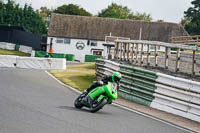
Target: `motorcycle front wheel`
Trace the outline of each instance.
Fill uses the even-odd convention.
[[[106,103],[107,105],[107,98],[103,98],[101,102],[97,102],[97,103],[94,102],[92,106],[92,108],[90,108],[90,112],[94,113],[100,110],[101,108],[102,110],[102,108]]]

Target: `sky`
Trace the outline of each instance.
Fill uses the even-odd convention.
[[[55,8],[64,4],[74,4],[78,5],[94,15],[97,15],[101,10],[106,8],[113,2],[114,2],[123,6],[126,6],[134,12],[145,13],[151,14],[153,21],[159,20],[163,20],[167,22],[181,23],[180,22],[184,15],[184,11],[185,11],[190,7],[192,6],[190,2],[194,0],[14,0],[22,6],[26,3],[31,4],[33,8],[38,9],[42,6],[46,6],[46,7],[55,9]]]

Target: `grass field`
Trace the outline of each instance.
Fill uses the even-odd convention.
[[[0,55],[11,55],[24,56],[30,56],[30,54],[25,53],[17,51],[10,50],[0,49]]]
[[[80,64],[67,66],[67,70],[63,71],[61,71],[51,70],[50,73],[52,74],[58,79],[64,83],[70,86],[79,90],[84,90],[89,87],[92,83],[92,82],[96,80],[95,71],[95,63],[87,63],[83,64]]]

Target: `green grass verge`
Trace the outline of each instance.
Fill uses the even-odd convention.
[[[58,79],[62,82],[72,87],[82,91],[89,87],[92,83],[92,82],[96,80],[95,71],[95,63],[86,63],[84,64],[80,64],[67,66],[67,70],[63,71],[61,71],[51,70],[50,73],[52,74]]]
[[[0,49],[0,55],[11,55],[24,56],[30,56],[30,54],[25,53],[17,51],[10,50]]]
[[[194,51],[190,50],[184,50],[184,52],[192,53]],[[200,51],[196,51],[196,53],[200,53]]]

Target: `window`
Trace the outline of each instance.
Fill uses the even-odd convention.
[[[63,43],[63,39],[58,39],[57,37],[56,43]]]
[[[102,51],[93,51],[93,55],[102,56]]]
[[[71,43],[71,39],[67,38],[57,38],[56,43],[63,44],[70,44]]]
[[[67,38],[64,38],[64,43],[66,44],[70,44],[71,43],[71,39]]]
[[[97,41],[91,41],[90,44],[92,46],[97,46]]]
[[[88,40],[87,45],[92,46],[97,46],[97,41],[94,41]]]

